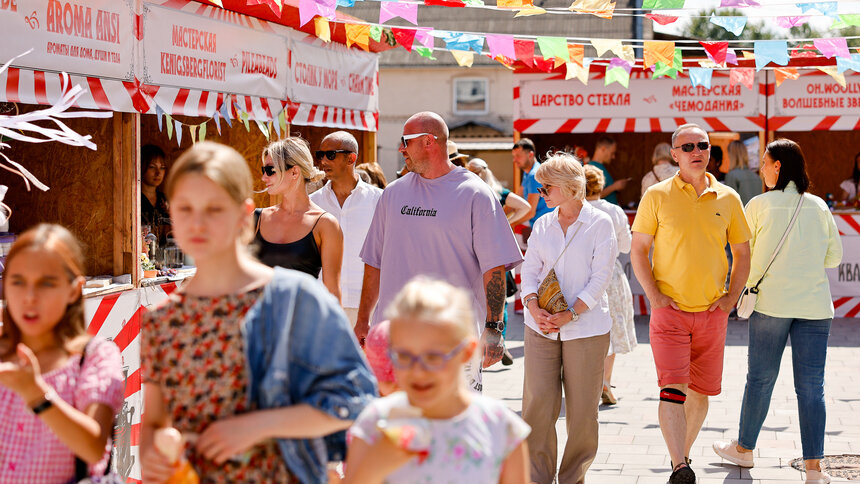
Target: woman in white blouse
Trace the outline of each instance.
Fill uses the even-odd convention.
[[[584,201],[585,183],[583,168],[577,159],[567,153],[558,153],[548,158],[538,169],[535,178],[542,186],[539,191],[553,211],[535,222],[522,268],[521,287],[525,308],[525,364],[523,418],[533,428],[528,440],[532,480],[538,483],[553,482],[557,467],[557,444],[555,426],[562,401],[563,387],[568,440],[565,444],[557,482],[582,483],[588,468],[596,455],[598,443],[598,406],[603,380],[604,360],[608,352],[611,321],[606,289],[611,279],[617,253],[617,243],[612,221],[609,216]],[[538,306],[537,291],[541,282],[553,267],[569,309],[552,315]]]
[[[618,403],[611,390],[611,378],[616,354],[625,354],[633,350],[637,345],[631,289],[626,275],[620,261],[616,258],[611,281],[607,288],[612,323],[609,352],[605,362],[603,388],[601,400],[604,405],[612,405]],[[628,217],[621,207],[599,198],[605,184],[605,178],[602,171],[595,167],[586,165],[584,168],[586,181],[586,200],[596,208],[608,214],[613,222],[619,253],[630,253],[632,238]]]

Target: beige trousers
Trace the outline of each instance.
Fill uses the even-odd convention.
[[[526,326],[525,331],[525,365],[522,418],[533,428],[527,440],[531,467],[531,480],[538,484],[551,484],[556,473],[558,443],[555,427],[562,404],[562,388],[564,389],[565,415],[568,439],[565,445],[558,474],[558,482],[565,484],[584,484],[587,470],[596,456],[598,445],[598,406],[603,384],[604,361],[609,347],[609,334],[567,341],[549,340]]]
[[[344,311],[347,317],[353,328],[355,328],[357,321],[358,312],[358,308],[343,308]]]

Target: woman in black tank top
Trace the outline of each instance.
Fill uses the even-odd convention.
[[[315,277],[322,275],[322,283],[340,300],[339,282],[343,248],[343,237],[336,219],[311,201],[307,193],[307,183],[321,179],[325,175],[314,167],[308,144],[302,138],[291,137],[271,143],[264,149],[262,157],[262,180],[269,194],[282,196],[281,204],[254,210],[255,241],[259,260],[270,267],[278,266],[303,272]]]

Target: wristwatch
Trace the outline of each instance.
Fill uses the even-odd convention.
[[[485,324],[485,328],[495,330],[499,332],[503,332],[505,327],[505,325],[504,321],[498,321],[494,322],[486,322]]]
[[[572,306],[567,308],[567,310],[571,312],[572,318],[571,322],[575,322],[579,319],[579,315]]]
[[[54,405],[53,400],[58,396],[54,390],[50,390],[46,392],[42,398],[33,404],[32,404],[30,408],[34,415],[38,415],[49,409]]]

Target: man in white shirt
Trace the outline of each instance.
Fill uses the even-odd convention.
[[[310,199],[324,210],[335,216],[339,223],[344,237],[343,263],[341,267],[340,288],[343,307],[352,325],[356,324],[364,271],[364,264],[359,255],[372,220],[382,190],[361,180],[354,168],[358,158],[358,142],[349,132],[337,131],[326,136],[322,141],[319,149],[315,154],[315,160],[325,174],[328,181],[322,188],[311,194]]]

